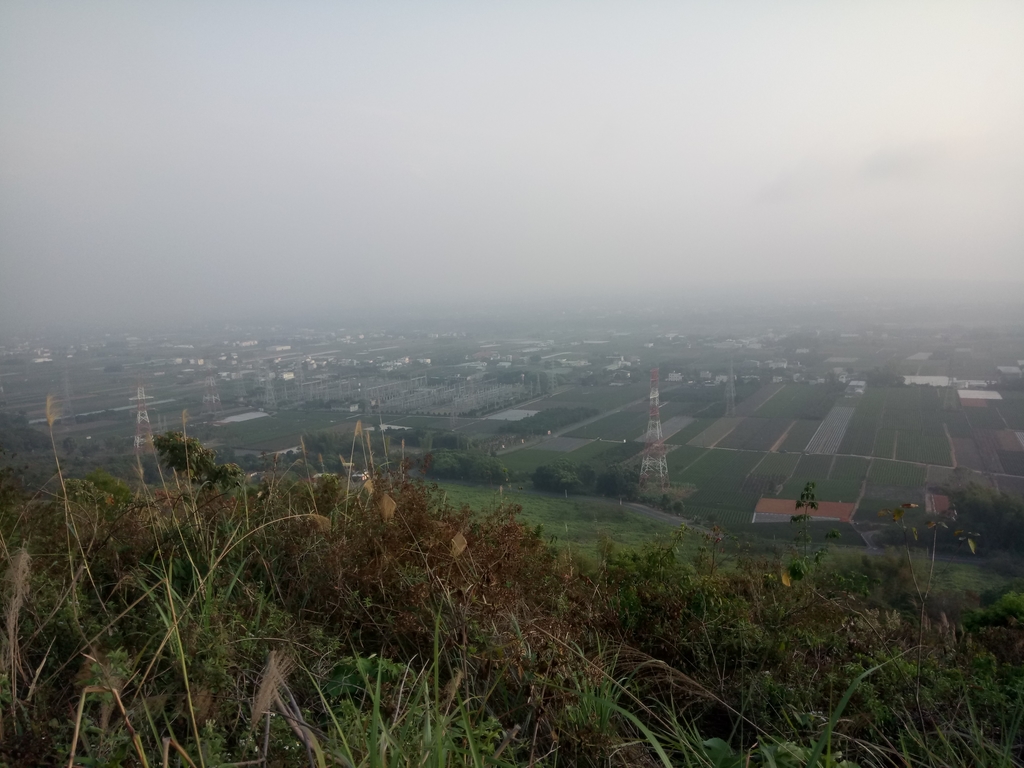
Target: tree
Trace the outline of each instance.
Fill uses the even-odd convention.
[[[588,465],[578,465],[566,459],[559,459],[553,463],[539,467],[533,472],[532,479],[535,487],[544,490],[556,492],[573,493],[581,492],[593,485],[596,478],[596,471]]]
[[[187,477],[191,482],[206,486],[213,486],[225,489],[239,485],[244,475],[242,469],[236,464],[216,464],[216,452],[203,446],[198,439],[184,436],[182,432],[169,432],[154,437],[153,442],[162,462],[174,471]]]

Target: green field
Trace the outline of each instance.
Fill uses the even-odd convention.
[[[609,415],[566,434],[568,437],[592,439],[601,438],[608,440],[634,439],[642,434],[646,428],[648,419],[648,413],[621,411]]]
[[[889,461],[876,459],[872,462],[868,477],[869,482],[876,485],[912,487],[921,488],[926,482],[926,467],[922,466],[894,461]]]
[[[699,434],[709,427],[716,420],[709,418],[697,418],[692,422],[681,430],[665,440],[666,444],[677,445],[684,445],[689,442],[692,438]]]
[[[568,390],[546,398],[537,404],[542,407],[571,407],[576,405],[596,408],[601,411],[611,410],[632,402],[645,398],[649,395],[649,386],[645,384],[631,384],[620,387],[603,386],[599,387],[574,387]],[[524,407],[532,409],[537,406],[529,405]]]
[[[794,421],[779,449],[789,452],[802,452],[820,425],[819,421],[801,419]]]
[[[255,450],[279,450],[297,445],[303,433],[329,429],[339,431],[350,431],[355,428],[356,418],[347,418],[339,413],[318,411],[281,410],[270,416],[249,421],[229,424],[214,428],[213,437],[226,445],[237,448]]]
[[[521,519],[532,525],[544,525],[544,536],[556,544],[564,544],[592,555],[596,553],[599,542],[606,536],[618,546],[636,547],[672,532],[673,527],[635,512],[614,502],[581,501],[573,498],[565,499],[518,492],[500,494],[489,489],[447,483],[438,485],[451,502],[457,505],[468,505],[479,513],[493,509],[502,502],[516,503],[522,507]]]
[[[839,394],[823,386],[806,384],[788,384],[755,411],[755,415],[762,418],[822,419],[831,409]]]
[[[751,475],[769,477],[776,477],[781,476],[787,478],[791,475],[796,468],[800,457],[797,454],[767,453],[759,464],[752,470]]]

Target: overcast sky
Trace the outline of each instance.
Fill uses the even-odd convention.
[[[931,278],[1024,281],[1024,2],[564,2],[451,3],[5,2],[0,4],[0,320],[129,317],[133,314],[281,311],[416,301],[454,302],[497,295],[591,295],[652,285],[685,298],[696,284],[812,277],[844,282]]]

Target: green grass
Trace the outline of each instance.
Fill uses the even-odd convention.
[[[594,555],[601,539],[606,536],[618,546],[639,546],[671,532],[673,527],[659,521],[651,519],[613,502],[604,503],[578,500],[573,498],[563,499],[514,491],[501,494],[489,489],[444,483],[439,485],[448,495],[448,500],[457,505],[468,505],[476,511],[487,511],[503,501],[519,504],[522,508],[521,519],[533,525],[543,525],[545,536],[551,538],[557,544],[564,544]]]

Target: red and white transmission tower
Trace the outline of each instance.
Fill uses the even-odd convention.
[[[152,451],[153,447],[152,436],[152,429],[148,412],[146,401],[153,398],[145,394],[144,387],[140,381],[137,386],[137,395],[129,400],[136,402],[136,432],[134,440],[134,450],[136,454]]]
[[[658,368],[652,368],[651,373],[651,378],[649,418],[640,473],[640,483],[641,489],[647,489],[656,483],[660,489],[665,489],[668,484],[668,472],[666,450],[663,440],[660,416],[659,389],[659,377]]]
[[[205,383],[205,391],[203,399],[203,412],[211,416],[216,416],[220,414],[222,410],[220,394],[217,389],[216,380],[214,376],[207,376]]]

